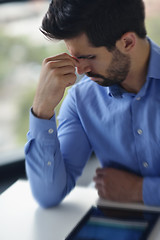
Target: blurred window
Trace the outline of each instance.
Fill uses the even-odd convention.
[[[28,130],[29,121],[28,120],[29,110],[32,104],[36,86],[38,80],[42,62],[45,57],[57,54],[65,50],[64,42],[53,42],[46,40],[39,30],[42,19],[48,7],[49,1],[35,1],[13,2],[9,2],[0,4],[0,112],[0,165],[23,157],[23,151],[26,140],[26,134]]]
[[[43,16],[48,7],[49,1],[41,0],[42,1],[34,0],[32,1],[20,1],[14,2],[4,1],[0,1],[0,80],[0,165],[10,161],[14,161],[23,156],[23,151],[26,140],[26,135],[29,125],[29,110],[32,104],[35,91],[41,67],[42,60],[46,57],[57,54],[63,51],[66,51],[63,41],[59,42],[53,42],[46,40],[39,30]],[[146,23],[148,35],[150,37],[157,43],[160,45],[160,18],[159,14],[160,10],[160,0],[145,0],[146,6]]]

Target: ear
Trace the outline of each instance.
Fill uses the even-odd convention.
[[[124,34],[118,42],[117,40],[117,46],[122,49],[120,50],[126,53],[132,50],[134,47],[136,43],[136,37],[135,33],[132,32],[128,32]]]

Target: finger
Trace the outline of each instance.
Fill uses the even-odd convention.
[[[75,74],[75,68],[72,66],[67,66],[59,68],[56,69],[57,73],[57,74],[61,75],[74,74]]]
[[[59,68],[67,66],[72,66],[74,69],[74,71],[76,67],[71,60],[67,59],[63,59],[61,60],[49,61],[44,64],[50,69]]]
[[[64,60],[68,60],[67,59],[71,61],[74,65],[75,66],[77,66],[78,62],[79,61],[75,58],[74,58],[68,54],[67,53],[63,53],[58,55],[50,57],[49,57],[44,60],[46,63],[50,61]]]
[[[100,198],[103,198],[104,194],[103,196],[103,191],[99,190],[97,190],[98,194]]]
[[[102,172],[102,168],[97,168],[96,171],[97,174]]]
[[[98,191],[98,188],[100,190],[101,189],[102,191],[103,186],[101,184],[97,183],[96,182],[95,187]]]
[[[107,169],[109,168],[97,168],[96,170],[96,174],[99,175],[106,175],[107,173]]]
[[[96,183],[95,187],[97,190],[99,197],[104,198],[105,197],[104,190],[104,189],[101,185],[97,184]]]
[[[92,179],[94,180],[96,184],[100,184],[100,185],[104,186],[104,180],[102,176],[97,176]]]

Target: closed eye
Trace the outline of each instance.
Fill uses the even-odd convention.
[[[97,57],[93,55],[90,56],[86,58],[89,59],[95,59]]]
[[[95,59],[96,56],[94,55],[81,55],[83,56],[78,56],[77,59]]]

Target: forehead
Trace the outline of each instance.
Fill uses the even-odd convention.
[[[94,54],[95,55],[105,53],[103,52],[108,50],[104,47],[94,47],[89,41],[87,36],[84,33],[74,38],[65,40],[66,47],[67,47],[70,54],[76,57],[82,55],[90,55]]]

